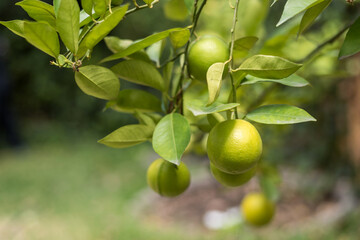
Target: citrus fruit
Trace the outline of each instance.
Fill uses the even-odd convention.
[[[246,222],[252,225],[257,226],[261,226],[266,224],[270,222],[274,215],[275,211],[275,207],[274,203],[267,199],[265,195],[261,193],[253,193],[246,195],[242,202],[240,207],[244,218]]]
[[[250,180],[256,173],[257,168],[256,166],[247,171],[243,173],[237,174],[231,174],[223,172],[217,168],[212,164],[210,164],[210,166],[212,174],[217,181],[223,185],[229,187],[235,187],[240,186],[244,184]]]
[[[188,187],[190,183],[190,174],[188,168],[182,161],[179,166],[178,166],[163,159],[159,158],[152,163],[149,167],[147,171],[147,181],[149,186],[156,192],[163,196],[170,197],[178,196],[185,191]]]
[[[189,48],[188,55],[188,65],[190,74],[196,79],[201,81],[206,82],[206,74],[209,67],[213,64],[219,62],[226,62],[229,58],[229,49],[227,44],[221,39],[215,36],[205,35],[192,43]]]
[[[244,172],[255,166],[260,158],[262,153],[262,140],[256,128],[250,123],[243,120],[237,119],[235,120],[226,120],[216,125],[210,132],[207,144],[207,150],[208,156],[212,164],[221,171],[230,174],[239,174]]]

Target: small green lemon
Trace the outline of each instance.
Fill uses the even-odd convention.
[[[190,45],[188,53],[188,65],[190,74],[196,79],[201,81],[206,82],[206,75],[209,67],[213,64],[219,62],[226,62],[229,58],[229,48],[227,44],[221,39],[215,36],[205,35],[194,42]]]
[[[260,158],[262,153],[262,140],[256,128],[250,123],[243,120],[237,119],[235,120],[227,120],[216,125],[211,131],[208,138],[207,149],[208,156],[212,164],[221,171],[230,174],[240,174],[250,169],[256,165]]]
[[[190,173],[186,165],[182,161],[179,166],[178,166],[163,159],[159,158],[152,163],[149,167],[147,171],[147,181],[149,186],[156,192],[163,196],[170,197],[174,197],[179,195],[185,191],[188,187],[190,183]]]
[[[221,171],[217,168],[211,163],[210,164],[211,172],[215,179],[223,185],[229,187],[235,187],[240,186],[246,183],[256,174],[257,166],[254,167],[247,171],[243,173],[237,174],[229,174]]]
[[[253,193],[246,195],[242,202],[240,207],[244,218],[246,222],[252,225],[257,226],[261,226],[266,224],[270,222],[274,215],[275,211],[275,206],[273,202],[266,198],[264,194],[260,193]]]

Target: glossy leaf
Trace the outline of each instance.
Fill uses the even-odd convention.
[[[131,45],[134,42],[131,40],[125,39],[121,39],[117,37],[111,36],[107,37],[105,37],[104,40],[109,50],[115,53],[122,51]],[[128,56],[127,58],[140,60],[148,62],[152,62],[151,61],[149,57],[145,51],[141,50],[138,51]]]
[[[117,148],[124,148],[136,145],[144,142],[150,140],[153,132],[153,128],[149,126],[137,124],[135,125],[127,125],[120,128],[111,133],[102,139],[98,141],[100,143],[110,147]]]
[[[92,15],[93,5],[93,0],[81,0],[81,4],[83,9],[87,14],[91,16]]]
[[[145,112],[161,112],[161,102],[158,98],[151,94],[145,91],[136,89],[126,89],[121,91],[120,91],[118,96],[117,96],[116,100],[109,102],[109,106],[115,110],[120,112],[124,112],[133,113],[136,111]]]
[[[56,21],[56,28],[59,33],[60,37],[65,45],[70,51],[76,55],[78,49],[79,35],[80,25],[79,27],[80,19],[80,9],[78,4],[76,0],[62,0],[59,6],[58,13]]]
[[[306,10],[306,11],[302,18],[299,29],[298,34],[299,35],[303,33],[316,19],[329,5],[332,1],[333,0],[325,0],[317,4]]]
[[[112,14],[108,15],[104,20],[93,28],[80,44],[79,50],[78,53],[79,57],[83,56],[86,52],[88,50],[92,50],[95,45],[97,44],[107,35],[114,29],[123,18],[128,8],[128,4],[123,6],[115,8],[114,9],[113,7]]]
[[[151,35],[141,40],[137,41],[124,50],[118,53],[112,55],[102,60],[102,62],[112,61],[115,60],[123,58],[131,54],[147,47],[169,36],[170,32],[177,31],[181,30],[181,28],[174,28],[162,32]]]
[[[128,81],[133,82],[138,84],[152,87],[161,91],[163,91],[165,86],[164,85],[164,81],[162,77],[156,68],[152,65],[146,62],[137,60],[127,60],[119,63],[111,68],[114,73],[121,78]]]
[[[285,22],[292,18],[298,14],[310,8],[323,1],[325,0],[288,0],[285,6],[281,17],[278,23],[277,22],[277,26],[279,26]]]
[[[263,78],[276,79],[280,79],[285,78],[296,72],[302,65],[294,63],[290,61],[280,57],[264,55],[256,55],[247,59],[241,64],[239,68],[233,71],[241,71],[256,77]]]
[[[351,27],[350,26],[348,33],[347,31],[346,37],[340,51],[339,57],[341,58],[339,59],[343,59],[345,58],[353,55],[359,52],[360,52],[360,16]]]
[[[217,102],[214,103],[208,106],[206,106],[202,103],[199,101],[191,101],[191,102],[186,104],[186,107],[192,112],[194,116],[204,115],[214,113],[220,112],[224,111],[229,110],[236,107],[240,105],[241,104],[235,103],[229,103],[225,104]]]
[[[286,78],[282,79],[267,79],[259,78],[251,76],[248,76],[245,81],[242,82],[241,85],[245,85],[254,84],[260,82],[272,82],[282,84],[287,86],[296,87],[303,87],[309,85],[309,82],[303,78],[297,75],[293,74]]]
[[[250,37],[245,37],[235,40],[234,45],[234,57],[236,58],[240,58],[245,57],[248,53],[254,46],[258,40],[258,38],[257,37],[249,36]]]
[[[246,115],[247,119],[260,123],[269,124],[291,124],[312,121],[316,121],[316,119],[314,118],[304,110],[300,108],[294,106],[279,104],[274,105],[270,105],[262,106],[254,110]]]
[[[20,6],[27,12],[30,17],[37,21],[43,21],[54,27],[55,27],[55,13],[53,8],[51,5],[41,1],[37,0],[24,0],[15,4],[19,6]]]
[[[177,49],[185,45],[188,41],[190,37],[190,33],[189,29],[183,29],[183,30],[171,32],[170,35],[170,40],[172,45],[174,49]]]
[[[75,72],[75,79],[77,84],[82,91],[87,94],[94,97],[107,100],[112,100],[117,98],[120,88],[120,84],[119,80],[115,74],[110,70],[106,68],[99,66],[91,65],[79,68],[79,72]]]
[[[177,113],[167,114],[164,118],[162,118],[156,127],[153,134],[152,143],[154,151],[158,154],[164,159],[175,164],[179,165],[183,154],[190,141],[191,134],[190,129],[190,125],[185,117]]]
[[[213,63],[209,68],[207,72],[207,82],[209,95],[208,98],[208,105],[209,105],[215,102],[219,95],[221,88],[222,79],[224,71],[224,69],[226,65],[225,63]]]
[[[15,34],[21,37],[25,38],[24,33],[24,22],[26,21],[20,20],[14,20],[10,21],[0,21],[0,25],[1,24],[7,28]]]
[[[40,22],[24,22],[24,35],[27,41],[34,46],[42,51],[55,58],[59,55],[60,49],[59,41],[58,36],[54,28],[52,28],[49,24]]]

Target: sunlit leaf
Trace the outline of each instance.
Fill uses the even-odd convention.
[[[55,13],[53,8],[51,5],[41,1],[37,0],[24,0],[15,4],[20,6],[27,12],[30,17],[37,21],[43,21],[54,27],[55,27]]]
[[[246,115],[247,119],[260,123],[269,124],[291,124],[311,121],[315,121],[317,120],[304,110],[300,108],[294,106],[279,104],[274,105],[268,105],[262,106],[254,110]]]
[[[106,12],[108,4],[107,6],[107,0],[93,0],[93,5],[94,3],[93,7],[94,11],[97,15],[102,16]]]
[[[170,35],[170,40],[172,45],[174,49],[177,49],[185,45],[188,41],[190,37],[190,33],[189,29],[181,29],[183,30],[171,32]]]
[[[296,87],[303,87],[309,85],[309,82],[307,81],[303,78],[297,75],[294,74],[284,79],[267,79],[259,78],[251,76],[248,76],[245,81],[242,82],[241,85],[245,85],[254,84],[260,82],[270,82],[279,83],[287,86]]]
[[[127,125],[120,128],[111,133],[102,139],[98,141],[98,142],[110,147],[117,148],[124,148],[136,145],[152,139],[153,127],[138,124],[136,125]]]
[[[224,71],[224,69],[226,65],[225,63],[213,63],[215,64],[211,65],[207,72],[207,82],[209,95],[208,100],[208,105],[209,105],[215,102],[219,95],[221,88],[222,79]]]
[[[26,21],[20,20],[14,20],[10,21],[0,21],[0,25],[1,24],[7,28],[15,34],[21,37],[25,38],[24,33],[24,22]]]
[[[187,102],[186,106],[193,114],[195,116],[203,115],[220,112],[224,111],[229,110],[236,107],[240,105],[241,104],[235,103],[229,103],[225,104],[216,102],[208,106],[206,106],[200,101],[192,101],[188,103]]]
[[[158,154],[164,159],[175,164],[179,165],[183,154],[190,141],[191,134],[190,129],[190,125],[185,117],[177,113],[167,114],[164,118],[162,118],[156,127],[153,134],[152,143],[154,151]]]

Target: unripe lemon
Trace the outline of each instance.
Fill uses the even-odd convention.
[[[221,171],[212,164],[210,164],[210,166],[212,174],[217,181],[223,185],[229,187],[235,187],[240,186],[248,182],[256,173],[257,168],[256,166],[247,171],[243,173],[237,174],[229,174]]]
[[[227,44],[221,39],[215,36],[205,35],[194,42],[190,45],[188,55],[188,65],[190,74],[196,79],[201,81],[206,82],[206,75],[209,67],[213,64],[219,62],[226,62],[229,58],[229,48]]]
[[[179,166],[178,166],[163,159],[159,158],[152,163],[149,167],[147,171],[147,181],[149,186],[156,192],[163,196],[170,197],[174,197],[179,195],[185,191],[188,187],[190,183],[190,173],[186,165],[182,161]]]
[[[235,120],[227,120],[216,125],[211,131],[208,138],[207,149],[208,156],[212,164],[221,171],[230,174],[240,174],[250,169],[256,165],[260,158],[262,153],[262,140],[256,128],[250,123],[243,120],[237,119]]]
[[[252,193],[247,195],[246,195],[242,202],[240,207],[244,218],[246,222],[252,225],[257,226],[261,226],[266,224],[270,222],[274,215],[275,211],[275,206],[273,202],[272,202],[263,195],[265,194],[259,193]]]

